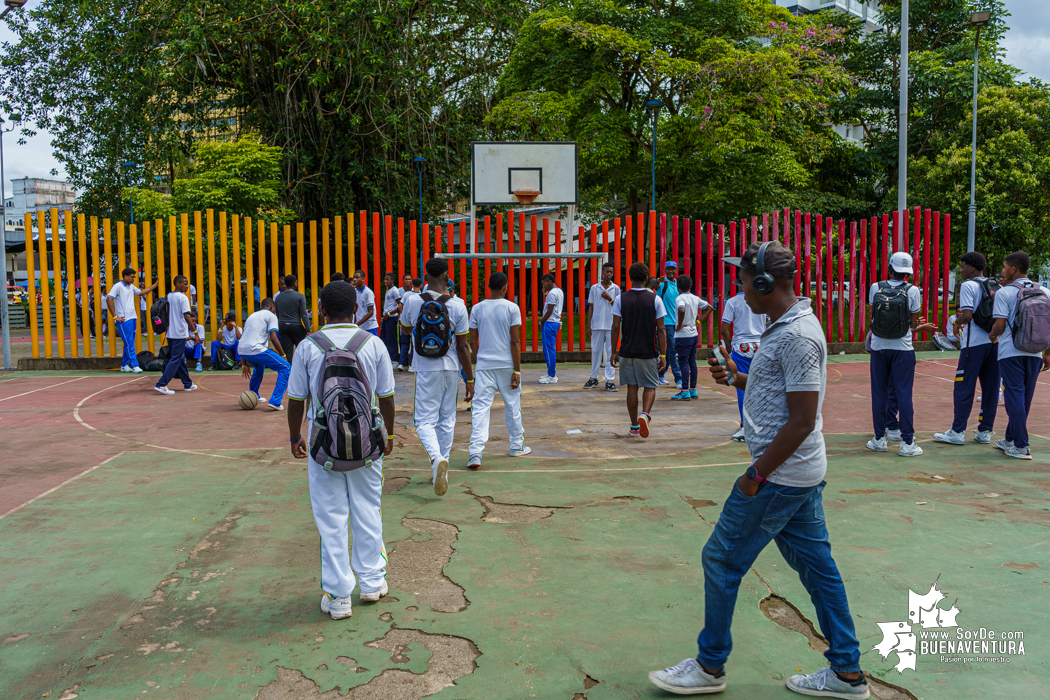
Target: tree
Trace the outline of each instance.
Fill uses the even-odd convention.
[[[1006,255],[1017,250],[1027,251],[1040,268],[1050,262],[1050,161],[1050,87],[1037,81],[1027,84],[1007,87],[987,86],[979,92],[978,120],[976,249],[998,265]],[[957,255],[965,251],[970,178],[972,111],[960,113],[958,120],[931,135],[928,154],[913,161],[913,198],[925,206],[953,213],[952,252]]]
[[[158,219],[165,219],[170,216],[178,213],[171,196],[143,187],[130,187],[121,189],[121,196],[124,202],[130,202],[134,211],[135,222],[150,221]]]
[[[631,211],[647,208],[651,162],[650,121],[643,105],[654,98],[665,102],[658,129],[657,160],[657,207],[713,220],[724,220],[783,206],[806,207],[818,202],[837,210],[866,207],[850,191],[818,193],[816,174],[824,158],[851,159],[850,148],[827,125],[827,104],[838,95],[853,90],[852,80],[836,59],[838,49],[845,46],[846,28],[823,23],[818,27],[764,0],[698,0],[684,4],[673,0],[578,0],[536,11],[526,20],[500,82],[499,101],[486,123],[497,136],[528,139],[568,138],[579,142],[582,192],[593,208],[620,197]]]

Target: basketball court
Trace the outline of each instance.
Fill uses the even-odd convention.
[[[529,458],[508,458],[498,399],[482,470],[465,469],[470,413],[461,405],[447,496],[434,497],[427,461],[411,427],[411,374],[397,374],[396,451],[385,461],[384,514],[390,594],[375,606],[355,603],[353,618],[336,622],[319,612],[317,535],[309,508],[305,465],[288,454],[285,413],[239,410],[235,399],[247,383],[235,372],[193,374],[202,390],[165,398],[150,389],[156,376],[107,373],[17,373],[0,377],[0,421],[8,449],[0,465],[0,577],[5,605],[0,610],[0,696],[7,698],[424,698],[657,698],[644,674],[692,655],[704,608],[700,553],[732,482],[749,462],[744,445],[727,440],[736,427],[736,398],[701,375],[700,401],[671,402],[672,388],[659,391],[650,440],[628,438],[624,394],[580,389],[589,372],[581,365],[562,365],[559,385],[537,385],[542,368],[528,365],[524,371],[523,410]],[[877,623],[908,619],[909,589],[923,594],[935,583],[959,609],[959,628],[1021,632],[1028,648],[1005,663],[941,663],[939,654],[919,654],[916,670],[900,673],[874,650],[861,657],[878,698],[1041,697],[1050,662],[1041,632],[1050,620],[1042,605],[1049,589],[1045,531],[1050,518],[1050,393],[1041,385],[1033,409],[1033,462],[1007,460],[991,446],[941,446],[929,438],[949,421],[955,356],[921,352],[915,390],[918,438],[927,454],[911,460],[864,450],[870,419],[867,363],[859,356],[832,357],[824,416],[830,463],[824,495],[827,519],[864,652],[883,640]],[[795,575],[771,546],[741,586],[726,698],[788,698],[784,677],[824,665],[812,604]]]

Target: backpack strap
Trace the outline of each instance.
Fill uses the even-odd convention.
[[[338,349],[332,341],[320,330],[307,336],[307,340],[309,340],[313,343],[325,354],[328,352]]]

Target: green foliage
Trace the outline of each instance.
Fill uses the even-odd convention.
[[[1035,81],[1029,84],[1010,87],[988,86],[979,92],[978,120],[976,249],[989,257],[997,269],[1004,256],[1016,250],[1027,251],[1039,267],[1050,262],[1050,139],[1050,87]],[[932,135],[929,154],[913,162],[912,200],[953,214],[952,228],[953,254],[965,252],[970,177],[972,112],[962,112],[957,121]]]
[[[133,187],[121,189],[121,198],[126,202],[130,201],[134,207],[135,222],[148,221],[168,217],[178,212],[171,196],[153,190],[141,187]]]
[[[624,199],[631,212],[647,208],[651,162],[651,121],[643,105],[658,98],[666,104],[658,120],[657,167],[657,207],[717,221],[784,206],[805,207],[819,203],[837,210],[865,208],[856,191],[841,189],[829,180],[827,192],[818,192],[816,174],[825,158],[849,161],[854,154],[827,125],[827,105],[835,96],[852,91],[853,81],[837,61],[836,52],[845,45],[846,29],[800,19],[763,0],[698,0],[687,3],[658,0],[577,0],[538,10],[526,20],[500,82],[500,100],[488,117],[487,125],[498,137],[534,140],[558,138],[579,141],[581,188],[593,209],[607,204],[610,199]]]

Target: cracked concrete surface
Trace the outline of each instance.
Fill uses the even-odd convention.
[[[391,588],[414,593],[421,604],[427,605],[435,612],[453,613],[464,610],[469,604],[465,596],[463,587],[449,579],[444,572],[444,568],[449,562],[455,550],[453,546],[458,537],[459,529],[455,526],[441,521],[418,518],[404,518],[401,523],[414,532],[430,535],[430,538],[412,538],[395,543],[389,553],[387,582]]]

